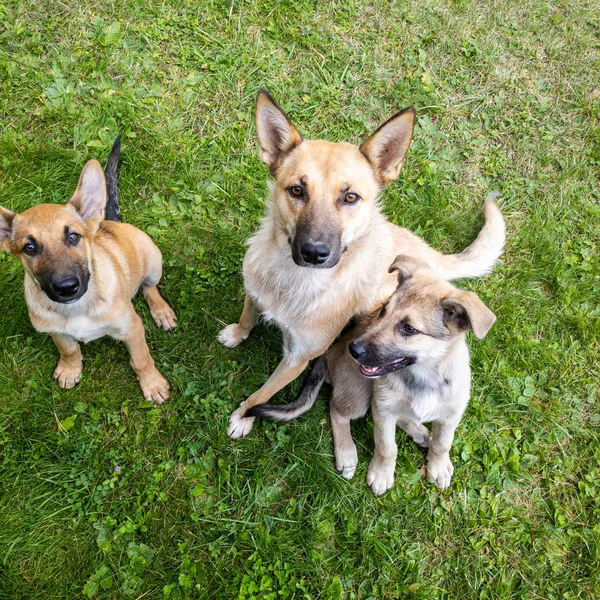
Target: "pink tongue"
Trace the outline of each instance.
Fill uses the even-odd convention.
[[[369,367],[362,365],[361,364],[360,369],[365,375],[373,375],[378,373],[381,369],[378,367]]]

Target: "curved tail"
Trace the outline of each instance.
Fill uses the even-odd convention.
[[[304,383],[303,387],[297,399],[289,404],[279,405],[261,404],[253,407],[246,411],[244,417],[258,417],[278,421],[289,421],[294,419],[308,411],[314,405],[320,389],[325,379],[327,371],[326,357],[322,356],[317,359]]]
[[[119,214],[120,212],[120,207],[118,195],[118,165],[120,157],[121,142],[122,134],[119,134],[116,139],[113,145],[106,165],[105,172],[107,195],[107,201],[105,211],[105,220],[117,221],[121,221]]]
[[[492,192],[487,195],[485,205],[485,223],[474,242],[461,252],[453,255],[444,255],[439,267],[439,276],[447,280],[477,277],[488,274],[492,270],[503,250],[506,237],[504,220],[500,211],[494,200],[500,196],[500,192]]]

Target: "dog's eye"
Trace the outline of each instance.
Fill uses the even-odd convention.
[[[23,250],[25,253],[31,256],[37,253],[37,246],[30,242],[24,245]]]
[[[288,188],[290,195],[296,198],[302,198],[303,196],[303,190],[301,186],[295,185],[293,185]]]
[[[401,322],[399,326],[399,330],[401,334],[406,336],[410,336],[420,333],[417,329],[405,322]]]
[[[79,234],[75,232],[71,232],[68,236],[68,240],[72,245],[76,245],[82,237],[81,234]]]
[[[360,199],[360,197],[357,193],[349,192],[345,194],[344,198],[344,202],[348,204],[353,204],[357,203]]]

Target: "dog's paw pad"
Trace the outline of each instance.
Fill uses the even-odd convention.
[[[238,439],[247,435],[252,429],[255,418],[253,417],[242,417],[243,413],[239,414],[239,410],[231,414],[229,425],[227,431],[228,436],[233,439]]]
[[[373,461],[369,466],[367,477],[367,483],[371,488],[374,494],[378,496],[383,494],[393,487],[394,479],[394,469],[387,468],[383,465],[373,464]]]
[[[445,489],[450,486],[453,474],[454,468],[449,458],[444,459],[433,461],[429,461],[427,465],[427,478],[429,482],[434,484],[441,489]]]
[[[220,331],[217,338],[220,343],[229,348],[234,348],[248,338],[249,332],[246,331],[237,324],[230,324]]]

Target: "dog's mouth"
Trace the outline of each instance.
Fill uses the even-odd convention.
[[[376,378],[399,369],[407,367],[415,363],[416,359],[412,357],[404,357],[382,366],[368,366],[360,364],[359,365],[360,372],[366,377],[371,378]]]

